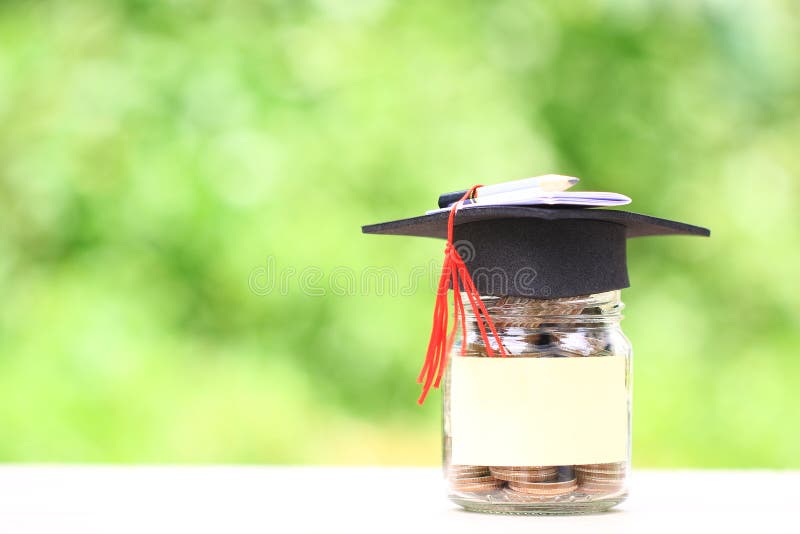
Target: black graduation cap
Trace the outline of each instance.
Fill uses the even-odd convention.
[[[665,235],[710,236],[708,229],[683,223],[620,210],[581,208],[493,205],[464,207],[455,213],[453,243],[464,261],[478,291],[482,295],[508,295],[547,299],[578,296],[629,287],[626,257],[626,242],[628,238]],[[362,231],[367,234],[379,234],[447,238],[448,212],[440,212],[427,215],[363,226]]]

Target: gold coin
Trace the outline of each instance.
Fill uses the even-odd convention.
[[[533,471],[507,470],[499,468],[490,468],[490,472],[495,478],[506,481],[535,482],[542,482],[552,480],[558,478],[558,470],[556,469],[544,471]]]
[[[557,470],[559,466],[491,466],[490,468],[500,469],[507,470],[530,471],[541,470]]]
[[[448,477],[457,478],[469,478],[481,476],[488,476],[490,473],[488,467],[482,466],[454,466],[449,467],[447,470]]]
[[[498,478],[505,479],[526,480],[534,481],[541,480],[548,480],[558,476],[559,470],[556,468],[545,470],[509,470],[502,468],[490,468],[490,472]]]
[[[623,477],[627,475],[627,470],[614,470],[594,469],[590,469],[574,467],[574,472],[579,474],[583,474],[595,476],[614,477]]]
[[[454,482],[463,483],[477,483],[492,482],[496,482],[496,479],[489,475],[473,477],[459,479]]]
[[[613,474],[605,473],[588,473],[584,471],[575,471],[575,476],[581,479],[589,478],[595,480],[625,480],[625,473],[617,473]]]
[[[536,482],[509,482],[509,488],[515,491],[522,493],[541,495],[560,495],[572,492],[577,486],[577,480],[574,478],[566,481]]]
[[[483,472],[488,471],[488,467],[475,466],[473,467],[458,467],[452,466],[446,470],[449,472],[458,473],[479,472]]]
[[[624,473],[628,471],[625,467],[619,468],[612,468],[594,467],[578,466],[573,467],[577,471],[590,472],[605,473],[607,474]]]
[[[588,484],[599,486],[603,485],[608,486],[620,485],[624,483],[626,479],[602,479],[587,477],[578,477],[578,482],[583,485],[590,485]]]
[[[577,486],[556,491],[541,492],[521,491],[520,489],[516,488],[510,484],[506,491],[513,492],[512,495],[520,495],[531,498],[551,498],[570,494],[578,489]]]
[[[500,488],[504,483],[490,476],[483,476],[481,477],[468,478],[453,480],[451,480],[450,486],[452,490],[466,492],[480,492],[491,491]]]
[[[448,466],[449,469],[458,470],[463,470],[484,469],[488,469],[488,467],[486,466],[474,465],[456,464],[452,464]]]
[[[621,481],[626,478],[624,474],[617,475],[601,474],[584,473],[580,472],[576,472],[577,477],[579,481],[591,481],[603,483],[612,483]]]
[[[516,486],[525,488],[536,489],[545,489],[552,490],[560,488],[566,488],[574,486],[578,483],[575,477],[567,480],[561,480],[545,482],[519,482],[515,483]]]
[[[623,475],[627,473],[627,469],[623,468],[619,469],[592,468],[577,466],[574,467],[575,472],[594,473],[598,474],[615,475]]]
[[[623,483],[615,484],[603,484],[599,485],[590,483],[583,483],[578,486],[578,491],[589,494],[608,494],[615,493],[623,489],[624,485]]]
[[[617,463],[586,464],[578,465],[574,465],[575,469],[584,470],[595,471],[618,472],[622,471],[626,471],[627,467],[627,462],[615,462]]]

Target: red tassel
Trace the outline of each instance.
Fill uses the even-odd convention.
[[[496,349],[502,357],[507,355],[493,323],[475,287],[464,262],[453,245],[454,221],[456,211],[462,206],[464,200],[472,197],[479,184],[469,189],[461,199],[451,207],[448,222],[448,234],[444,261],[435,303],[432,329],[425,360],[417,381],[422,384],[422,392],[417,404],[422,405],[431,387],[438,389],[447,363],[447,357],[452,347],[460,321],[462,333],[461,355],[465,355],[466,345],[466,318],[464,305],[459,289],[460,285],[464,289],[478,324],[479,331],[489,356],[495,356]],[[447,329],[449,320],[448,307],[448,289],[451,285],[454,291],[453,306],[454,322],[448,335]],[[486,329],[487,325],[497,344],[497,349],[492,348]]]

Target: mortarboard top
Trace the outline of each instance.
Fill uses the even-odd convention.
[[[508,295],[548,299],[578,296],[629,287],[626,256],[627,238],[664,235],[710,236],[709,229],[621,210],[494,205],[461,208],[455,215],[453,240],[468,269],[478,291],[482,295]],[[363,226],[362,233],[447,238],[448,211],[427,215]]]

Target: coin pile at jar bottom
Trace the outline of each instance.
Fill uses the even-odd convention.
[[[494,467],[461,465],[452,465],[446,470],[451,490],[455,492],[485,494],[501,490],[511,500],[523,502],[532,502],[546,500],[574,493],[579,493],[596,496],[615,493],[623,489],[626,472],[626,463],[615,463],[576,465],[572,467],[573,475],[566,476],[560,472],[558,466],[501,466]]]
[[[626,474],[625,464],[621,463],[613,464],[590,464],[575,466],[574,470],[581,489],[584,493],[595,494],[602,494],[613,493],[620,490],[624,485],[624,481]]]
[[[479,493],[492,491],[502,486],[502,481],[498,480],[491,476],[490,471],[488,467],[476,466],[452,465],[448,470],[448,477],[451,487],[454,491]]]

